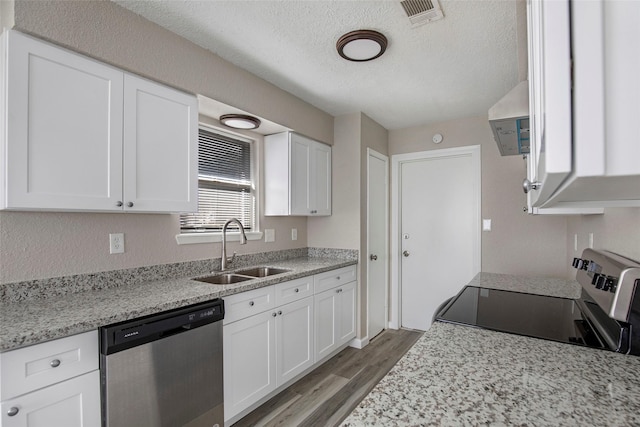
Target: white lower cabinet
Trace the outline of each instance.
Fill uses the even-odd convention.
[[[75,378],[2,402],[1,406],[2,414],[1,427],[50,427],[54,426],[75,427],[99,427],[101,422],[100,411],[100,400],[99,371],[94,371]]]
[[[275,319],[271,310],[225,325],[223,330],[224,342],[223,346],[224,362],[224,410],[225,420],[230,419],[241,411],[268,394],[276,388],[275,369],[276,371]]]
[[[278,386],[284,384],[313,365],[314,361],[313,340],[314,309],[313,298],[309,297],[280,307],[277,311],[278,316],[275,317],[277,346],[276,361],[277,365],[276,376]]]
[[[355,337],[356,329],[355,322],[356,293],[355,266],[343,268],[225,297],[224,350],[224,378],[225,424],[229,425],[239,419],[262,399],[276,391],[310,369],[322,359],[330,356]]]
[[[315,304],[315,332],[316,342],[315,361],[318,362],[330,355],[338,348],[345,344],[355,337],[356,333],[355,328],[355,312],[356,290],[356,282],[354,281],[319,293],[314,296]]]
[[[229,420],[253,404],[313,365],[314,361],[313,342],[313,297],[310,296],[228,324],[224,325],[224,380],[225,420]]]
[[[0,354],[0,404],[1,410],[0,427],[38,427],[42,426],[89,427],[99,427],[101,423],[100,402],[100,381],[98,367],[98,343],[97,330],[6,352]]]

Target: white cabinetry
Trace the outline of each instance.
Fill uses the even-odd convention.
[[[290,131],[265,137],[265,215],[297,215],[302,216],[325,215],[331,215],[331,147]]]
[[[313,277],[307,277],[230,296],[224,299],[226,308],[224,331],[224,374],[225,420],[231,419],[313,365]]]
[[[529,208],[601,208],[611,206],[640,206],[640,146],[634,124],[640,116],[640,104],[636,101],[640,96],[640,56],[628,53],[640,51],[640,2],[579,1],[559,0],[528,0],[530,112],[531,134],[531,153],[528,158],[528,179],[533,187],[528,194]]]
[[[75,53],[29,37],[15,31],[4,32],[2,44],[3,101],[1,115],[5,130],[1,140],[0,161],[4,170],[0,178],[0,208],[18,210],[105,211],[177,212],[197,210],[197,101],[195,97],[135,76]]]
[[[100,384],[98,366],[98,339],[96,330],[86,333],[15,350],[0,354],[0,404],[1,408],[0,423],[1,427],[38,427],[42,426],[89,427],[99,427],[101,422],[100,405]]]
[[[314,300],[315,308],[315,359],[316,363],[333,354],[335,350],[343,346],[356,336],[356,318],[355,314],[356,304],[356,276],[355,267],[353,266],[316,275],[314,279],[315,293]]]

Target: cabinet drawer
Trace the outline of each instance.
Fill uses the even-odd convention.
[[[315,293],[319,293],[337,286],[356,280],[356,267],[354,265],[321,273],[314,276],[314,289]]]
[[[313,295],[313,286],[314,280],[313,276],[309,276],[281,283],[275,285],[275,291],[276,305],[278,306],[292,302]]]
[[[227,324],[262,312],[275,307],[275,294],[274,285],[265,287],[232,295],[224,298],[225,306],[225,316],[223,324]]]
[[[85,333],[64,338],[6,352],[0,354],[0,366],[2,380],[0,386],[0,400],[6,400],[43,387],[98,369],[98,331],[91,331]]]

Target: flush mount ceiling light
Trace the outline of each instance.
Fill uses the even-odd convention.
[[[220,116],[219,121],[224,125],[231,128],[240,129],[255,129],[260,126],[261,122],[258,118],[246,115],[236,114],[228,114]]]
[[[336,47],[339,55],[345,59],[356,62],[363,62],[372,60],[379,57],[385,52],[387,45],[387,38],[381,33],[371,30],[356,30],[343,35],[336,43]]]

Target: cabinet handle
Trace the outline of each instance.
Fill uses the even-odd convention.
[[[127,208],[128,206],[129,208],[134,206],[134,203],[132,202],[128,202],[127,204]]]
[[[338,289],[337,288],[336,293],[340,293],[344,290],[341,289]]]
[[[116,204],[117,207],[121,207],[123,206],[123,202],[122,201],[118,201]]]
[[[274,311],[272,314],[272,317],[276,317],[277,315]]]
[[[59,359],[54,359],[50,362],[50,366],[54,368],[60,366],[61,362]]]
[[[19,410],[19,408],[17,407],[12,407],[8,410],[7,415],[11,417],[12,417],[18,414]]]
[[[280,311],[282,310],[278,311],[278,315],[282,315],[282,311]]]
[[[250,301],[249,304],[250,306],[254,306],[255,302],[254,304],[254,301]]]
[[[293,291],[296,293],[300,292],[299,291],[299,289],[297,288]]]

